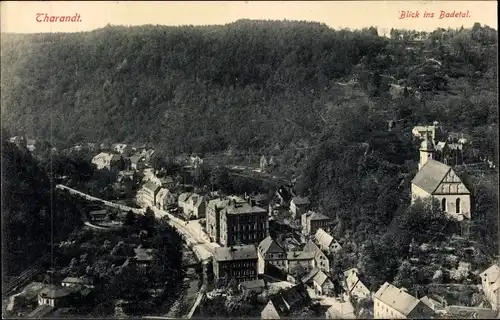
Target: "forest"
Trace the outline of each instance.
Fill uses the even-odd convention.
[[[409,30],[391,30],[389,37],[380,36],[376,28],[357,30],[334,30],[323,24],[309,22],[241,20],[224,26],[182,27],[145,26],[128,28],[112,26],[90,32],[66,34],[2,34],[1,45],[2,126],[13,134],[49,140],[60,149],[79,142],[150,142],[161,154],[176,155],[182,153],[215,153],[229,150],[280,157],[280,165],[297,178],[297,192],[310,197],[316,209],[336,219],[336,235],[350,238],[355,255],[366,257],[360,262],[364,270],[374,270],[373,283],[396,277],[395,270],[402,262],[394,259],[393,243],[400,242],[400,256],[407,256],[412,234],[418,240],[433,239],[415,221],[432,230],[441,222],[438,214],[420,209],[409,209],[409,183],[416,172],[417,146],[411,135],[412,126],[438,122],[448,130],[466,133],[479,153],[498,164],[497,30],[476,23],[469,28],[439,29],[429,33],[419,33]],[[499,251],[492,239],[497,239],[498,181],[485,179],[475,182],[476,210],[471,227],[473,238],[491,253]],[[211,180],[213,184],[229,184],[223,171]],[[37,218],[38,207],[20,210]],[[30,192],[45,192],[47,187],[36,187]],[[418,220],[411,220],[412,210],[417,210]],[[18,190],[25,185],[11,185],[12,190]],[[380,265],[393,269],[380,272]],[[342,267],[350,267],[348,260]]]

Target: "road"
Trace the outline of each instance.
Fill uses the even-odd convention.
[[[192,249],[198,260],[202,263],[208,263],[212,258],[215,248],[219,246],[218,244],[210,242],[210,238],[208,236],[201,228],[198,221],[191,221],[187,223],[183,220],[176,217],[166,211],[152,207],[152,209],[158,219],[160,219],[166,216],[168,217],[169,224],[177,230],[181,234],[188,245]],[[138,214],[144,214],[146,208],[133,208],[95,197],[63,185],[59,184],[55,187],[62,190],[66,190],[72,194],[80,196],[88,200],[101,202],[106,206],[119,209],[125,211],[131,210]]]

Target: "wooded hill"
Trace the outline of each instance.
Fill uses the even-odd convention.
[[[478,140],[495,131],[496,121],[497,31],[477,24],[471,29],[451,30],[439,29],[425,36],[423,41],[414,40],[416,32],[391,30],[392,39],[378,36],[375,28],[356,31],[330,29],[324,24],[306,22],[241,20],[224,26],[180,27],[146,26],[128,28],[109,26],[92,32],[47,34],[2,34],[2,95],[1,102],[3,125],[13,133],[24,133],[38,139],[52,137],[55,143],[64,145],[83,141],[138,142],[152,142],[160,149],[178,152],[261,149],[281,152],[291,146],[295,149],[317,144],[318,136],[335,131],[333,123],[343,122],[339,116],[354,106],[367,106],[362,115],[371,118],[372,126],[385,130],[388,120],[406,119],[408,126],[436,120],[449,127],[467,128]],[[482,139],[477,145],[492,150]],[[399,90],[407,100],[397,98]]]

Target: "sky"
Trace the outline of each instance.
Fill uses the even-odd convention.
[[[93,2],[77,1],[3,1],[0,4],[1,32],[31,33],[36,32],[73,32],[88,31],[104,27],[109,24],[130,26],[150,24],[175,26],[180,25],[209,25],[230,23],[240,19],[303,20],[321,22],[334,29],[343,28],[357,29],[373,26],[377,27],[380,33],[388,32],[392,28],[432,31],[439,27],[448,28],[472,27],[475,22],[497,29],[497,1],[291,1],[167,1],[163,2],[147,1],[99,1]],[[37,17],[42,20],[46,16],[74,16],[79,15],[80,21],[66,22],[38,22]],[[439,19],[442,10],[447,13],[458,12],[464,13],[465,17]],[[419,16],[401,19],[401,11],[419,12]],[[434,17],[424,17],[424,12],[434,13]]]

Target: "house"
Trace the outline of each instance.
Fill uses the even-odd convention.
[[[301,279],[305,275],[309,273],[315,266],[315,256],[314,252],[302,251],[288,251],[287,254],[287,261],[286,270],[288,274],[293,276],[297,280]]]
[[[70,287],[66,286],[66,287],[50,285],[45,288],[39,292],[38,297],[38,305],[48,305],[54,308],[58,308],[68,306],[71,302],[74,296],[78,291],[78,288],[74,287]]]
[[[129,157],[128,158],[129,166],[131,170],[141,170],[145,168],[146,166],[144,159],[145,158],[140,155],[135,154]]]
[[[490,303],[493,310],[499,310],[500,304],[500,268],[497,263],[490,267],[480,274],[482,289],[487,299]]]
[[[94,210],[89,212],[90,220],[93,221],[105,221],[109,219],[109,215],[107,210],[106,209],[103,209],[99,210]]]
[[[345,290],[349,296],[353,296],[359,299],[369,298],[371,296],[371,292],[366,285],[360,278],[359,272],[357,268],[352,268],[344,272],[344,284]]]
[[[243,203],[247,201],[238,197],[229,197],[223,198],[221,197],[219,198],[208,201],[206,211],[206,218],[207,232],[212,241],[216,242],[220,242],[220,211],[224,208],[229,205],[232,199],[238,203]]]
[[[220,211],[220,244],[224,246],[229,246],[239,244],[257,244],[268,236],[268,215],[267,210],[253,205],[247,202],[239,202],[233,199],[229,203],[229,204]]]
[[[334,293],[334,283],[326,273],[322,270],[318,268],[313,268],[309,273],[309,274],[302,279],[302,283],[303,283],[311,287],[317,295],[330,295]]]
[[[150,266],[153,260],[153,249],[147,248],[143,248],[141,244],[138,247],[134,249],[135,254],[134,261],[139,268],[141,272],[145,273],[147,268]]]
[[[309,211],[301,215],[302,240],[305,241],[316,234],[317,230],[321,228],[326,231],[330,230],[331,219],[320,213]]]
[[[329,261],[327,257],[315,243],[311,240],[309,240],[305,245],[303,248],[303,251],[312,253],[314,258],[314,265],[320,269],[325,271],[330,272]]]
[[[247,281],[241,282],[238,287],[241,292],[244,293],[254,293],[258,294],[262,293],[265,289],[265,281],[262,279],[257,279],[259,280]]]
[[[145,206],[154,206],[156,202],[156,198],[159,191],[160,191],[161,187],[151,182],[146,182],[143,186],[137,193],[136,198],[139,203]]]
[[[159,177],[155,176],[150,177],[150,181],[162,187],[170,189],[174,188],[175,185],[174,180],[171,176]]]
[[[438,313],[442,314],[445,313],[445,308],[442,303],[439,302],[427,296],[425,296],[420,299],[420,301],[421,301],[429,307],[434,313]]]
[[[205,217],[206,210],[206,206],[207,198],[198,194],[194,193],[182,193],[179,197],[178,202],[178,206],[182,209],[184,217],[187,219],[195,218],[196,219]]]
[[[332,304],[332,306],[326,311],[325,315],[326,319],[356,319],[355,312],[353,305],[349,302],[343,302],[337,301]]]
[[[286,252],[271,236],[267,236],[266,238],[259,243],[258,247],[259,269],[259,274],[265,274],[265,265],[268,263],[273,265],[281,269],[286,269],[287,260],[287,256]]]
[[[288,205],[290,200],[292,199],[292,195],[291,194],[287,188],[283,186],[280,186],[276,192],[276,194],[279,200],[281,205]]]
[[[434,313],[427,305],[405,291],[394,286],[387,282],[373,295],[374,307],[374,319],[412,319],[417,318],[421,319],[430,318]]]
[[[419,170],[412,181],[411,185],[412,199],[412,203],[415,203],[418,198],[423,199],[430,198],[438,200],[441,206],[442,211],[446,213],[450,216],[458,220],[471,219],[471,193],[469,190],[451,167],[433,159],[434,148],[427,139],[422,142],[420,150],[420,159]]]
[[[282,291],[270,299],[268,303],[261,312],[261,319],[280,319],[293,317],[295,313],[309,307],[312,302],[310,297],[304,284],[299,284]]]
[[[491,309],[486,308],[474,307],[458,306],[452,305],[454,306],[448,306],[445,308],[445,312],[442,318],[449,319],[496,319],[497,312]]]
[[[308,197],[293,197],[290,203],[290,210],[292,214],[292,217],[295,219],[308,211],[310,206],[310,202]]]
[[[334,253],[340,250],[341,246],[331,235],[326,232],[321,228],[319,228],[316,232],[314,239],[316,244],[318,245],[321,250],[327,253]]]
[[[412,133],[415,138],[423,138],[427,136],[430,136],[433,143],[435,144],[436,138],[436,126],[432,125],[434,126],[416,126],[412,129]]]
[[[258,194],[256,195],[252,195],[251,194],[250,199],[256,206],[260,206],[263,207],[268,205],[270,200],[268,195],[266,194]]]
[[[165,188],[160,188],[156,197],[156,199],[155,206],[160,209],[163,210],[167,210],[170,206],[175,205],[176,201],[176,200],[175,196],[171,193],[169,189]]]
[[[217,287],[219,287],[227,285],[231,279],[235,279],[239,283],[246,281],[250,281],[257,280],[258,276],[258,259],[257,250],[255,245],[241,245],[243,246],[219,247],[215,248],[213,259],[213,265],[214,279]]]
[[[127,144],[117,143],[118,144],[114,144],[113,149],[116,152],[122,154],[126,152],[127,150]]]
[[[84,277],[66,277],[60,284],[64,287],[72,287],[76,286],[89,288],[93,288],[93,282],[90,278]]]
[[[105,152],[102,152],[95,156],[94,156],[91,162],[96,165],[97,169],[100,170],[102,169],[115,170],[121,169],[122,165],[122,159],[121,155],[117,154],[109,153]]]

